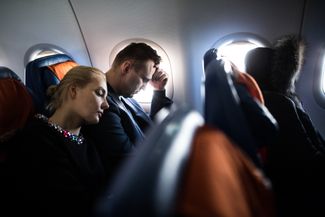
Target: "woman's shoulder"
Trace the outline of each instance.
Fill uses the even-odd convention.
[[[43,134],[49,132],[49,128],[46,123],[46,117],[42,115],[38,114],[37,114],[28,122],[24,128],[23,127],[22,133],[27,136],[30,135],[37,136],[41,137],[46,135]]]
[[[30,121],[21,131],[17,136],[18,138],[19,143],[23,146],[28,143],[28,148],[32,149],[34,146],[34,148],[38,148],[42,147],[44,148],[48,145],[54,144],[56,143],[58,139],[58,135],[56,135],[55,131],[53,131],[47,123],[46,118],[45,116],[39,115],[35,115]]]

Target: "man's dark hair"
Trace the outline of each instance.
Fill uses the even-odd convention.
[[[156,53],[158,52],[148,45],[144,43],[131,43],[119,52],[116,56],[113,62],[113,66],[115,66],[119,65],[126,60],[134,60],[139,63],[146,61],[151,60],[157,65],[161,62],[161,57]]]

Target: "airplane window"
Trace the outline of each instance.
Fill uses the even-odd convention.
[[[244,72],[245,70],[245,57],[248,51],[257,47],[261,47],[261,46],[254,43],[240,41],[242,42],[233,42],[229,44],[223,45],[222,46],[218,48],[218,54],[217,54],[219,58],[224,58],[229,60],[233,62],[239,69],[240,70]],[[226,71],[230,71],[230,65],[226,64]]]
[[[321,80],[321,90],[323,95],[325,95],[325,56],[323,59],[322,71]]]
[[[65,50],[55,45],[49,44],[37,44],[28,49],[28,50],[25,55],[24,60],[25,67],[29,62],[42,57],[47,56],[58,54],[67,54],[70,56]]]
[[[42,50],[44,51],[37,52],[34,54],[32,59],[31,60],[31,61],[45,56],[49,56],[57,54],[59,54],[62,52],[59,52],[51,50]]]
[[[110,65],[112,65],[114,59],[118,52],[122,49],[129,44],[133,42],[140,43],[140,42],[148,44],[150,46],[157,51],[158,55],[160,55],[162,60],[159,66],[161,68],[167,72],[169,76],[168,78],[168,82],[166,86],[167,95],[172,99],[173,91],[172,85],[173,86],[171,65],[167,54],[159,45],[152,41],[145,39],[130,39],[121,42],[115,46],[110,54],[109,61]],[[153,93],[153,89],[151,85],[148,84],[144,90],[138,91],[140,92],[136,94],[132,97],[135,99],[143,105],[146,111],[147,110],[148,112],[148,107],[150,106]]]
[[[245,57],[248,51],[257,47],[264,47],[270,45],[267,41],[260,37],[256,35],[248,33],[235,33],[226,36],[222,38],[215,43],[213,47],[217,49],[218,49],[218,57],[227,59],[233,62],[241,71],[245,72]],[[225,64],[225,70],[228,71],[230,70],[230,66],[229,64]]]
[[[321,107],[325,108],[325,55],[323,52],[317,62],[316,69],[317,73],[315,73],[315,84],[313,90],[315,98],[317,102]]]

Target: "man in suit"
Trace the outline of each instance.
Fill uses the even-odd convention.
[[[104,113],[99,124],[93,125],[86,127],[83,133],[91,137],[97,146],[107,173],[108,178],[113,177],[115,173],[125,158],[133,155],[137,147],[145,138],[145,133],[149,126],[153,124],[152,119],[161,108],[171,106],[172,102],[165,94],[165,87],[168,80],[167,75],[163,70],[159,69],[159,65],[161,58],[154,49],[144,43],[131,43],[119,52],[115,58],[111,67],[106,74],[108,89],[108,95],[107,99],[110,106]],[[149,116],[143,109],[132,97],[135,94],[145,87],[149,82],[154,87],[154,91]]]

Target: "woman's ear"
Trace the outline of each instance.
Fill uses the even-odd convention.
[[[69,88],[69,92],[68,90],[69,94],[68,95],[73,99],[75,99],[77,94],[77,89],[76,85],[72,84],[74,85],[71,85]]]

